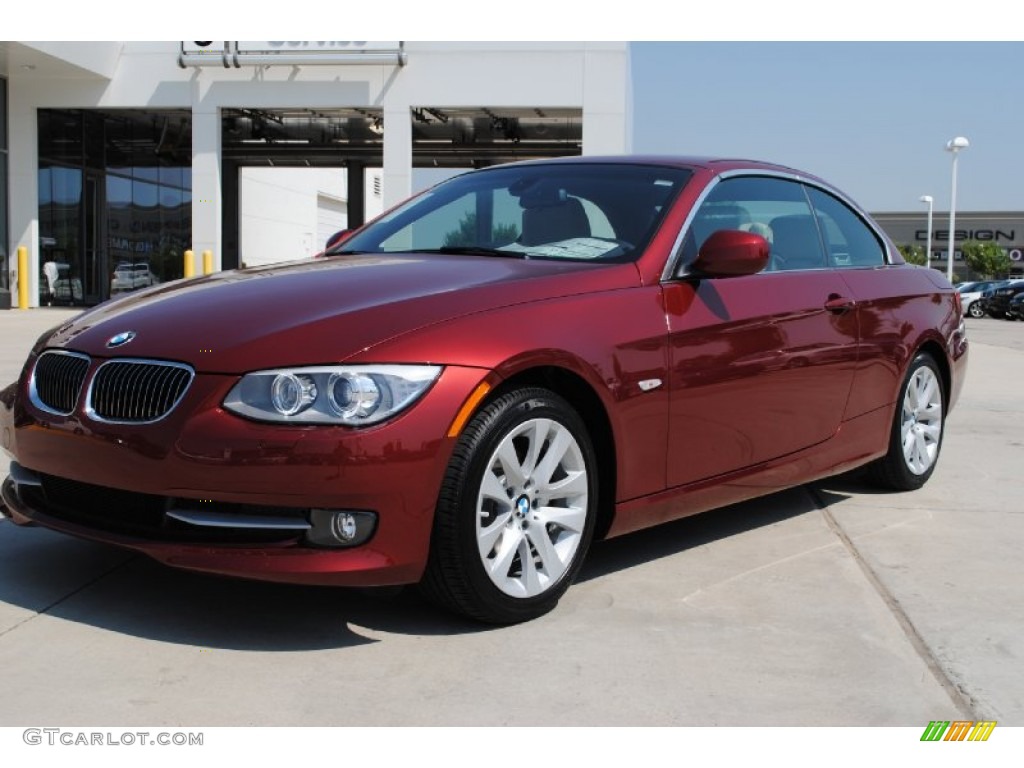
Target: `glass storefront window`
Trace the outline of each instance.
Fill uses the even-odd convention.
[[[42,251],[41,270],[59,271],[58,282],[66,273],[70,288],[49,295],[53,303],[97,303],[111,296],[183,277],[183,253],[191,243],[191,149],[190,114],[180,111],[143,112],[136,110],[39,110],[40,169],[39,178],[39,210]],[[84,126],[87,137],[83,146],[81,130]],[[40,283],[46,288],[45,274]]]
[[[5,78],[0,78],[0,151],[6,152],[7,148],[7,82]]]
[[[0,292],[8,289],[8,253],[7,249],[8,239],[8,204],[7,197],[8,179],[7,154],[5,150],[0,150]]]
[[[132,169],[132,177],[138,180],[149,181],[155,182],[159,180],[159,169],[150,167],[136,167]]]
[[[83,165],[82,126],[81,114],[75,111],[59,110],[38,110],[38,121],[40,158],[45,157],[48,161],[70,165]]]
[[[82,303],[85,299],[82,286],[81,223],[82,170],[60,167],[40,168],[39,176],[40,266],[40,303],[45,305]]]
[[[0,291],[5,291],[8,287],[8,202],[7,198],[8,182],[7,147],[7,83],[4,78],[0,78]]]
[[[183,167],[160,167],[158,181],[164,187],[172,187],[180,189],[186,186],[186,173],[189,180],[191,176],[190,170]]]

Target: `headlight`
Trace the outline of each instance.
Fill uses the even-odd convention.
[[[247,374],[232,388],[223,403],[225,409],[257,420],[301,424],[328,424],[354,426],[371,425],[388,419],[405,409],[423,395],[440,374],[442,367],[423,365],[355,365],[351,366],[324,366],[260,371]]]
[[[314,381],[308,376],[299,376],[289,373],[283,373],[274,377],[271,384],[271,402],[275,410],[283,416],[293,416],[306,409],[316,401],[317,389]]]
[[[382,397],[381,389],[372,376],[362,373],[341,372],[330,375],[327,386],[327,397],[329,406],[334,414],[344,419],[360,418],[365,419],[371,416],[381,403]]]

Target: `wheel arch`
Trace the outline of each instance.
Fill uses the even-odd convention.
[[[944,402],[943,406],[944,412],[948,412],[950,402],[952,377],[950,364],[942,345],[933,339],[929,339],[922,343],[908,361],[908,365],[921,353],[928,354],[935,362],[939,370],[942,381]]]
[[[479,410],[494,400],[511,391],[527,387],[542,387],[559,395],[570,403],[586,424],[597,459],[598,499],[598,514],[594,534],[595,539],[603,539],[611,525],[614,515],[617,473],[615,438],[608,413],[598,393],[582,376],[568,369],[556,366],[536,366],[519,371],[501,381],[474,410]]]

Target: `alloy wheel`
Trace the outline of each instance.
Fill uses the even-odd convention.
[[[918,476],[929,470],[937,459],[942,430],[942,393],[940,384],[934,371],[928,366],[922,366],[915,371],[906,387],[902,407],[901,434],[904,459],[909,470]]]
[[[529,598],[542,594],[560,580],[572,563],[583,539],[588,513],[588,481],[586,463],[579,443],[568,427],[553,419],[535,418],[520,423],[503,436],[487,463],[477,497],[476,538],[480,557],[489,579],[504,594],[519,598]]]

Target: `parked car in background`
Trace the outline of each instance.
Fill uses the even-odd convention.
[[[1006,315],[1006,319],[1011,320],[1020,320],[1024,319],[1024,291],[1021,291],[1012,298],[1007,308]]]
[[[159,281],[151,271],[148,262],[121,262],[115,268],[111,282],[111,294],[127,292],[157,284]]]
[[[972,317],[979,318],[985,316],[985,309],[984,288],[981,283],[974,282],[962,284],[956,288],[960,294],[964,313]]]
[[[1024,291],[1024,280],[1017,280],[994,289],[991,296],[986,299],[986,311],[994,317],[1001,318],[1006,318],[1010,303],[1014,297]]]
[[[827,182],[786,167],[750,161],[651,157],[573,158],[493,166],[450,179],[353,232],[323,258],[197,277],[107,302],[39,338],[18,381],[0,392],[0,432],[13,459],[1,500],[12,519],[130,548],[177,567],[250,578],[313,584],[373,586],[416,583],[437,604],[480,621],[508,624],[536,617],[553,608],[579,571],[590,543],[861,467],[881,487],[910,491],[924,485],[937,467],[947,415],[960,396],[969,346],[959,298],[941,273],[908,265],[872,218]]]
[[[965,314],[975,318],[983,317],[987,312],[987,303],[995,289],[1012,282],[1008,280],[987,280],[983,281],[976,281],[959,284],[956,289],[961,295],[961,300]]]

